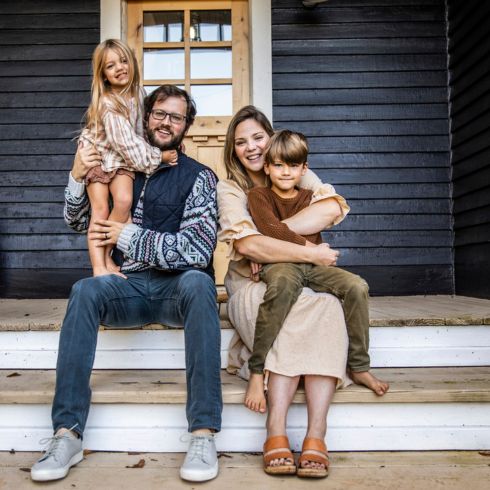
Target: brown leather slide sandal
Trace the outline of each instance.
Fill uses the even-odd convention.
[[[294,459],[287,436],[283,435],[279,436],[272,436],[268,438],[264,444],[263,453],[264,467],[264,471],[268,474],[282,475],[295,474],[297,469],[294,463]],[[293,460],[293,464],[285,464],[278,466],[270,466],[270,461],[281,458]]]
[[[320,478],[328,477],[328,471],[329,461],[327,449],[325,443],[322,439],[312,438],[306,437],[303,443],[302,450],[298,463],[297,474],[299,477]],[[308,461],[323,464],[325,468],[316,468],[302,467],[301,464],[304,461]]]

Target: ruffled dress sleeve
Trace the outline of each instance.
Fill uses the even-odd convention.
[[[237,261],[243,258],[234,248],[234,241],[252,235],[261,235],[261,233],[257,230],[247,207],[247,197],[244,191],[234,181],[228,180],[220,180],[217,185],[218,205],[219,225],[218,240],[227,243],[228,247],[227,252],[227,256],[230,260]]]

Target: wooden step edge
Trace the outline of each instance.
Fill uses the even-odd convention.
[[[490,300],[473,298],[437,296],[435,297],[376,297],[370,299],[370,327],[376,327],[460,326],[490,325]],[[67,303],[67,299],[19,299],[0,299],[0,331],[51,331],[60,329]],[[222,328],[230,328],[226,308],[227,295],[223,287],[218,287],[217,302],[219,307],[221,319],[228,322],[222,324]],[[166,325],[150,324],[141,328],[152,330],[167,329]]]
[[[385,368],[372,370],[376,375],[390,383],[390,390],[386,395],[379,397],[365,387],[354,385],[337,391],[333,403],[451,403],[455,402],[490,403],[490,367],[459,368]],[[181,404],[186,402],[185,370],[94,370],[92,377],[92,402],[105,404],[112,403],[147,404]],[[0,370],[0,404],[51,404],[54,392],[55,372],[51,370]],[[246,381],[222,371],[223,401],[227,404],[243,404],[246,387]],[[293,403],[304,403],[305,399],[303,390],[299,390]]]
[[[430,326],[439,327],[443,326],[448,328],[466,326],[490,326],[490,318],[470,317],[460,318],[420,318],[414,319],[400,318],[387,320],[374,318],[370,320],[370,327],[380,328],[389,327],[428,327]],[[45,321],[27,321],[20,318],[16,320],[2,319],[0,315],[0,332],[52,331],[60,331],[62,322],[61,319],[53,322]],[[134,330],[171,330],[176,327],[170,327],[163,324],[152,323],[139,327],[128,327]],[[229,329],[234,328],[226,314],[220,314],[220,324],[222,329]],[[126,330],[129,328],[111,328],[100,325],[100,330]]]
[[[0,320],[0,332],[24,332],[31,331],[35,332],[48,331],[61,331],[61,322],[51,323],[30,323],[26,324],[18,323],[5,323]],[[118,328],[112,328],[101,325],[99,327],[99,331],[104,330],[179,330],[175,327],[171,327],[161,324],[152,323],[140,327]],[[234,329],[230,321],[226,319],[220,319],[220,325],[221,329]]]

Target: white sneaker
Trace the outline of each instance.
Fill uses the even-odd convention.
[[[35,481],[44,481],[55,480],[63,478],[67,475],[71,467],[83,460],[82,440],[69,432],[65,433],[41,440],[41,444],[48,444],[44,454],[31,468],[31,479]]]
[[[198,482],[210,480],[217,476],[219,467],[218,462],[214,436],[210,434],[208,435],[191,435],[188,451],[183,464],[180,469],[180,477],[185,480]]]

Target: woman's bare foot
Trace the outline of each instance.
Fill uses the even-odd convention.
[[[300,466],[303,468],[322,469],[322,470],[325,469],[325,465],[321,463],[316,463],[318,462],[307,460],[305,460],[301,462]]]
[[[264,392],[264,374],[251,373],[244,402],[245,406],[251,410],[256,412],[265,413],[267,404]]]
[[[389,384],[375,377],[370,371],[366,371],[356,372],[350,371],[350,376],[354,382],[354,383],[366,386],[380,396],[384,395],[389,389]]]

